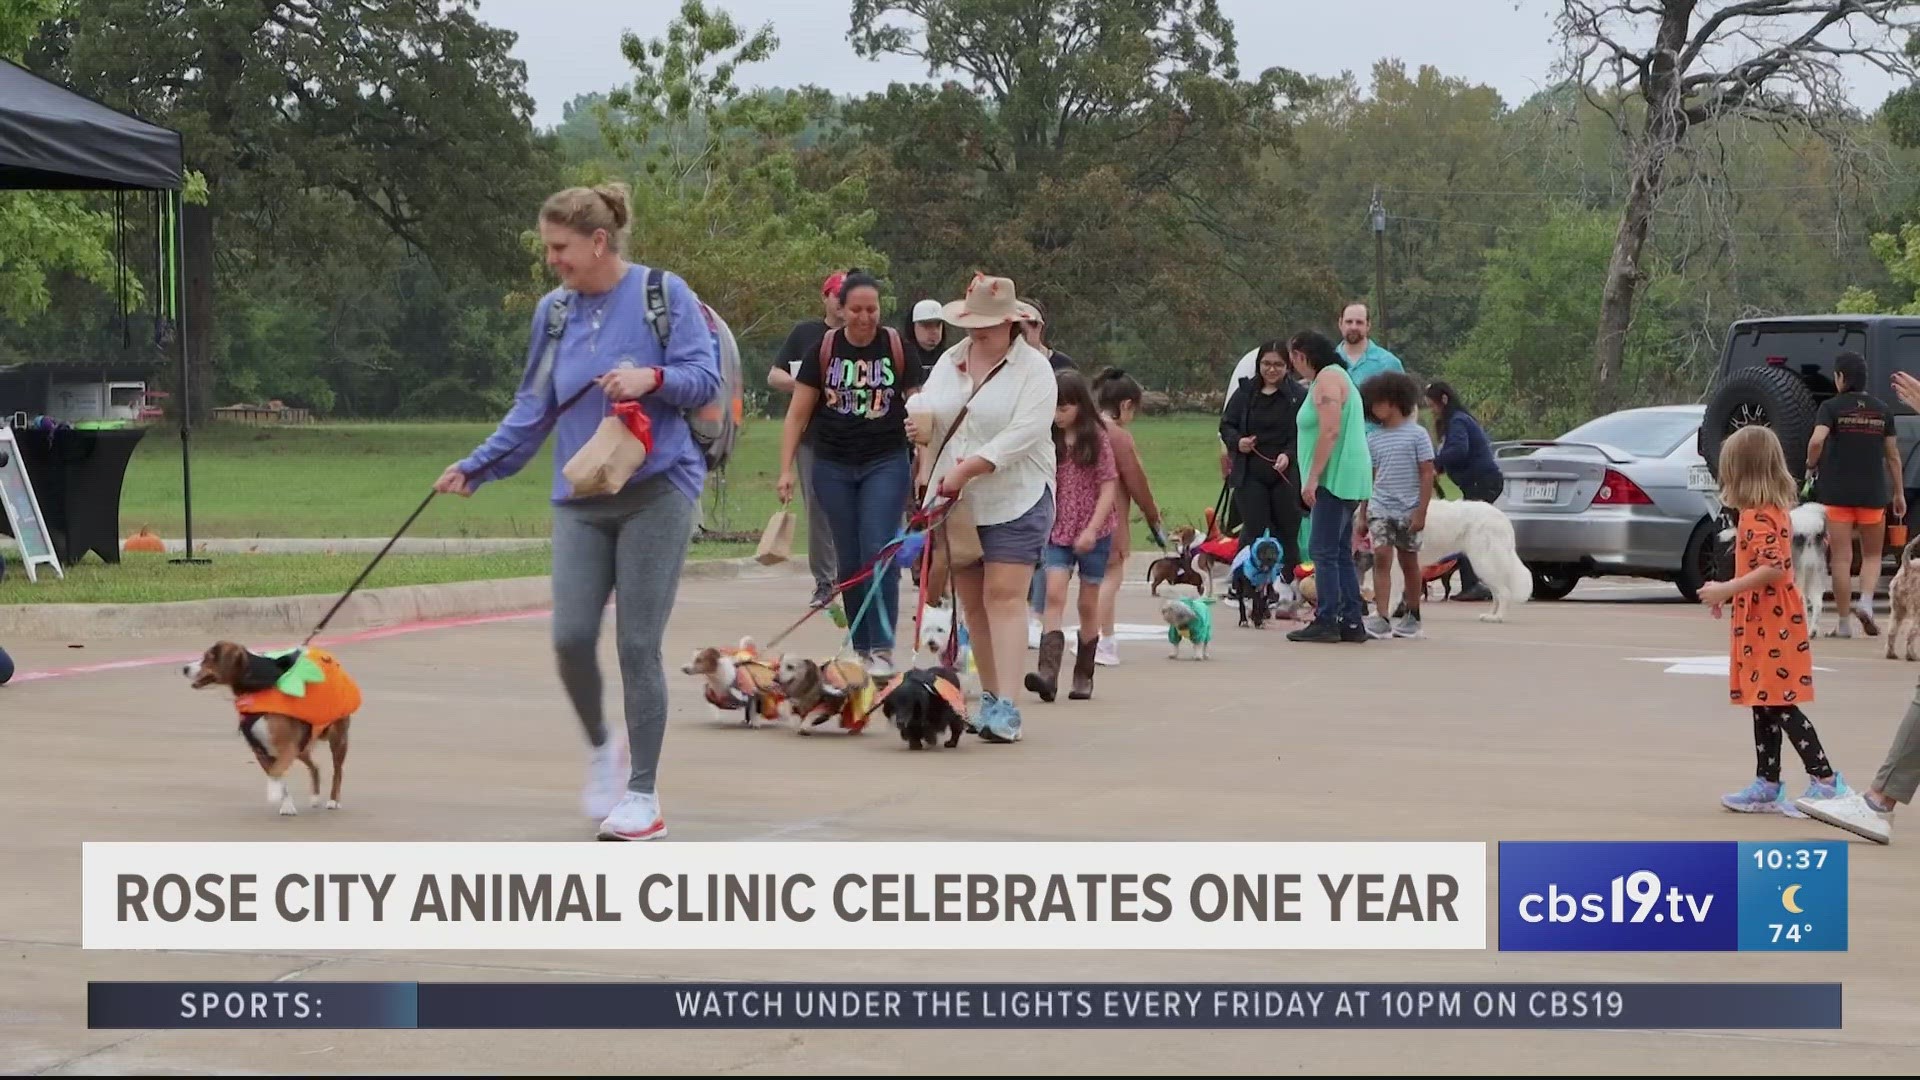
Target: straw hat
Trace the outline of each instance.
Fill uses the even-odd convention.
[[[1021,317],[1012,279],[976,274],[963,299],[948,303],[943,310],[943,316],[948,323],[967,329],[992,327],[1015,321]]]

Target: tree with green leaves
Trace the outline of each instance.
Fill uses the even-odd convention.
[[[857,172],[817,186],[804,181],[791,141],[830,104],[825,94],[812,90],[775,95],[744,93],[736,82],[737,72],[772,55],[779,44],[769,24],[750,33],[725,12],[696,0],[685,0],[664,37],[645,42],[628,33],[621,49],[636,71],[634,81],[613,91],[598,110],[598,124],[630,172],[634,199],[631,246],[636,258],[672,267],[726,318],[739,340],[766,338],[772,328],[814,311],[818,281],[833,268],[858,265],[884,276],[888,259],[865,239],[875,219],[864,180]],[[587,181],[605,178],[589,167]]]
[[[48,309],[53,279],[64,272],[103,288],[110,288],[117,280],[111,250],[112,215],[88,207],[85,195],[69,192],[0,191],[0,317],[21,323]],[[12,0],[0,8],[0,57],[17,62],[48,21],[58,16],[67,0]]]
[[[1239,77],[1231,25],[1213,0],[855,0],[850,33],[858,52],[921,58],[933,76],[959,76],[940,86],[894,86],[847,111],[862,146],[882,162],[875,179],[881,238],[905,281],[921,295],[955,295],[975,268],[1004,274],[1047,306],[1050,332],[1063,348],[1085,359],[1121,360],[1154,382],[1188,385],[1228,368],[1249,343],[1309,314],[1323,321],[1339,296],[1310,238],[1296,233],[1302,195],[1259,168],[1264,155],[1289,152],[1291,112],[1314,88],[1295,73],[1275,68],[1250,81]]]

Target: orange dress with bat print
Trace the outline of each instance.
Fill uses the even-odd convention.
[[[1803,596],[1792,576],[1791,533],[1787,511],[1773,505],[1742,511],[1736,536],[1735,575],[1743,575],[1762,567],[1776,567],[1787,575],[1773,584],[1736,594],[1732,599],[1730,677],[1731,703],[1742,707],[1781,707],[1805,704],[1813,700],[1812,657]]]

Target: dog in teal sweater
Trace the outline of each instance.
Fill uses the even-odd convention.
[[[1189,597],[1169,598],[1163,602],[1161,610],[1162,616],[1168,627],[1168,638],[1174,648],[1169,658],[1180,659],[1182,641],[1193,642],[1196,660],[1207,660],[1212,633],[1211,605],[1216,601],[1209,597]]]

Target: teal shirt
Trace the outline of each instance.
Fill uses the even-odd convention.
[[[1360,394],[1345,370],[1330,365],[1348,384],[1340,414],[1340,426],[1327,460],[1320,469],[1320,485],[1338,498],[1350,501],[1360,501],[1370,498],[1372,490],[1372,465]],[[1320,422],[1311,387],[1297,414],[1297,458],[1300,463],[1303,484],[1313,469],[1315,452],[1319,436]]]
[[[1336,346],[1340,351],[1341,358],[1347,362],[1350,377],[1355,386],[1361,386],[1371,377],[1390,372],[1404,372],[1404,366],[1397,356],[1369,339],[1367,348],[1357,362],[1348,355],[1344,341],[1340,341]]]

